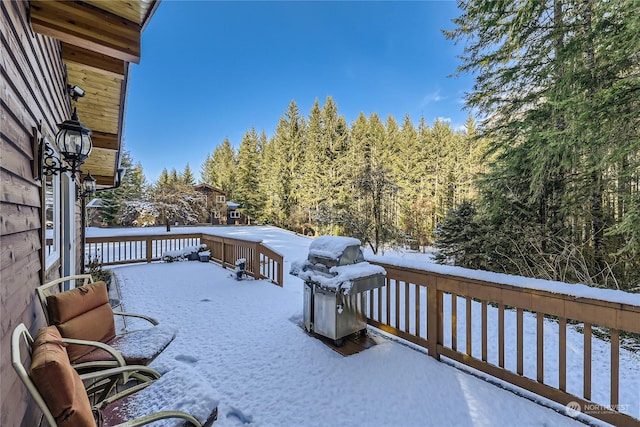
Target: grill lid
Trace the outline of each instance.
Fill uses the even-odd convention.
[[[318,270],[327,270],[336,266],[341,266],[364,262],[364,257],[360,248],[360,241],[354,238],[339,236],[320,236],[312,242],[309,247],[308,262]]]
[[[360,241],[354,238],[338,236],[320,236],[310,244],[308,257],[306,261],[292,263],[290,274],[297,276],[309,283],[313,283],[325,289],[346,294],[355,293],[383,286],[386,273],[383,267],[373,265],[365,261],[360,246]]]

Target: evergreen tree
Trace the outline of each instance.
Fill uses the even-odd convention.
[[[213,155],[208,153],[200,168],[200,182],[210,185],[214,186],[214,183],[218,181],[217,174],[216,165],[214,164]]]
[[[253,127],[244,136],[241,143],[238,154],[238,161],[236,177],[236,188],[234,194],[235,201],[241,204],[242,211],[248,216],[250,220],[255,220],[260,214],[262,207],[262,202],[257,191],[259,187],[260,167],[260,162],[258,148],[258,135]]]
[[[469,106],[480,110],[488,118],[481,126],[483,136],[490,140],[491,169],[483,181],[483,214],[494,227],[489,233],[493,236],[505,236],[505,248],[513,238],[502,231],[527,228],[512,246],[528,257],[501,256],[502,259],[521,259],[507,267],[514,271],[536,271],[532,266],[552,266],[556,274],[564,274],[559,265],[571,265],[576,272],[570,280],[619,286],[615,278],[628,278],[638,265],[616,258],[616,247],[628,236],[618,227],[632,211],[626,202],[633,199],[627,179],[638,174],[638,119],[640,115],[636,93],[640,87],[640,79],[637,75],[640,43],[637,36],[637,1],[599,2],[588,0],[577,2],[484,2],[479,0],[462,3],[463,15],[456,20],[457,28],[445,34],[454,39],[468,42],[459,72],[477,72],[476,85],[468,98]]]
[[[339,216],[338,220],[341,224],[345,233],[361,239],[365,243],[369,245],[376,254],[383,244],[393,241],[396,237],[392,207],[393,195],[397,188],[391,177],[387,145],[389,138],[385,127],[376,113],[372,114],[368,120],[361,112],[351,129],[349,150],[347,154],[349,170],[345,176],[349,181],[350,195],[349,204],[343,210],[338,210]]]
[[[105,190],[99,191],[95,196],[101,200],[102,208],[100,213],[102,221],[111,226],[116,225],[131,225],[130,221],[124,214],[125,204],[131,201],[141,199],[144,197],[146,189],[146,181],[140,162],[134,168],[133,161],[128,150],[123,150],[120,165],[125,171],[122,181],[117,189]]]
[[[120,208],[115,192],[111,191],[105,191],[98,194],[101,201],[100,217],[103,222],[104,223],[110,226],[117,225],[118,212]]]
[[[181,181],[177,171],[175,168],[172,168],[172,169],[169,174],[168,182],[169,184],[174,186],[178,184]]]
[[[222,144],[216,147],[212,155],[208,155],[201,167],[201,181],[224,191],[227,195],[227,199],[232,200],[234,196],[235,182],[236,154],[228,138],[225,138]]]
[[[300,207],[305,216],[308,224],[313,224],[317,232],[321,204],[326,198],[323,186],[324,178],[324,173],[323,166],[325,154],[321,147],[321,141],[323,130],[323,123],[322,112],[319,105],[318,99],[316,98],[310,112],[304,144],[305,149],[303,153],[303,166],[301,170],[301,175],[299,179],[301,190],[299,194]]]
[[[163,168],[159,177],[158,182],[157,184],[162,185],[168,185],[170,182],[170,177],[168,172],[166,168]]]
[[[298,200],[301,170],[303,157],[304,119],[300,116],[296,102],[292,100],[284,116],[280,118],[272,143],[271,152],[265,154],[265,160],[263,164],[263,176],[261,183],[269,189],[267,197],[272,212],[270,216],[276,225],[294,228],[301,226],[300,219],[293,221],[292,214],[294,207],[298,205]]]
[[[348,146],[348,128],[344,116],[338,114],[338,107],[331,97],[327,97],[322,110],[322,129],[319,144],[320,153],[318,160],[321,173],[320,178],[321,192],[323,199],[320,205],[322,211],[332,213],[332,215],[325,215],[321,220],[326,234],[337,234],[339,230],[334,219],[334,214],[340,206],[344,206],[348,202],[349,196],[343,185],[346,173],[344,159]]]
[[[283,227],[284,218],[281,207],[282,204],[280,198],[283,192],[279,190],[280,178],[280,172],[282,168],[281,160],[277,152],[275,139],[275,136],[265,144],[261,152],[261,168],[259,180],[259,190],[263,203],[263,207],[258,220],[264,223],[272,224]]]
[[[195,185],[195,179],[191,170],[189,164],[187,164],[182,174],[181,175],[181,181],[186,185],[191,185],[191,186]]]
[[[487,269],[484,253],[486,249],[481,243],[481,225],[476,222],[476,211],[472,203],[466,201],[462,201],[459,207],[448,212],[443,222],[437,226],[434,232],[435,238],[435,246],[439,251],[434,258],[437,263],[457,265],[469,268],[482,269]]]

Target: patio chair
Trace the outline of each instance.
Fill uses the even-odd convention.
[[[13,332],[11,344],[12,366],[37,404],[50,427],[76,427],[141,426],[162,420],[172,426],[191,426],[201,427],[210,426],[217,417],[218,401],[212,396],[213,392],[204,381],[190,373],[186,375],[177,368],[156,379],[133,386],[92,406],[84,388],[84,382],[99,381],[125,372],[139,371],[151,376],[155,374],[153,370],[144,366],[124,366],[80,375],[71,365],[66,351],[65,340],[53,326],[40,329],[34,340],[24,324],[19,324]],[[25,345],[31,355],[28,371],[22,361],[26,359],[20,350]],[[172,386],[183,384],[186,378],[190,387],[175,393]],[[186,407],[191,402],[192,414],[179,410],[181,406]],[[149,410],[152,406],[161,410]],[[174,410],[162,410],[171,406]]]
[[[106,285],[103,281],[93,283],[89,274],[59,278],[37,288],[37,293],[48,324],[56,326],[63,337],[68,338],[102,342],[114,348],[120,353],[127,364],[147,365],[156,357],[172,342],[176,335],[176,328],[159,325],[157,321],[147,316],[113,311],[110,304]],[[70,360],[78,370],[85,368],[93,370],[99,367],[114,367],[113,357],[102,349],[70,344],[67,350]],[[149,328],[116,334],[114,315],[118,315],[143,319],[150,324]],[[62,284],[69,280],[83,280],[85,284],[67,291],[62,291]]]

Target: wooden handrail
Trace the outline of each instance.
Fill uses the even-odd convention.
[[[385,268],[387,274],[385,287],[370,291],[367,312],[368,324],[427,349],[430,356],[439,360],[443,357],[468,366],[564,405],[574,402],[579,404],[583,413],[618,426],[640,426],[640,420],[623,412],[636,402],[619,402],[620,372],[620,330],[640,335],[640,306],[561,294],[541,290],[484,281],[470,278],[371,261]],[[591,400],[593,393],[591,349],[593,332],[597,327],[608,328],[610,332],[610,384],[603,386],[609,390],[609,404],[600,404]],[[571,324],[582,323],[584,332],[583,369],[578,374],[583,376],[583,392],[581,396],[567,392],[567,329]],[[505,312],[515,313],[515,322],[516,340],[515,347],[516,371],[510,370],[505,365]],[[550,319],[558,321],[558,358],[545,358],[544,323]],[[524,347],[524,312],[535,313],[536,338],[533,349]],[[497,314],[497,342],[488,342],[488,311]],[[537,364],[534,379],[524,376],[524,355],[532,355]],[[558,376],[556,385],[545,383],[545,369],[556,363]],[[465,304],[466,320],[462,325],[458,323],[459,303]],[[497,347],[497,360],[494,364],[488,360],[488,349]],[[474,325],[475,319],[472,315],[472,305],[478,305],[480,325]],[[464,346],[457,342],[461,331],[467,338]],[[472,331],[479,334],[480,341],[472,340]],[[471,346],[477,342],[481,345],[479,351]],[[449,327],[449,334],[445,337],[445,325]],[[422,328],[422,321],[426,322],[426,332]]]
[[[159,261],[165,251],[182,249],[189,246],[195,246],[204,243],[211,254],[211,260],[225,267],[235,268],[235,259],[243,258],[247,260],[246,269],[247,273],[257,279],[267,279],[279,286],[283,286],[284,257],[258,241],[249,241],[203,233],[184,233],[186,234],[156,235],[129,235],[102,237],[86,237],[85,253],[90,260],[96,258],[104,266]]]
[[[387,273],[385,286],[368,292],[369,304],[364,309],[369,324],[386,332],[427,349],[429,355],[437,359],[444,357],[525,389],[563,405],[578,403],[583,413],[618,426],[640,426],[640,420],[624,412],[624,405],[635,402],[619,402],[620,374],[620,330],[640,335],[640,306],[585,298],[441,273],[371,261],[385,268]],[[164,251],[205,243],[211,254],[211,260],[225,267],[235,267],[235,259],[247,258],[246,271],[255,278],[265,278],[279,286],[283,286],[284,257],[261,243],[201,233],[163,235],[100,237],[87,237],[88,253],[98,255],[104,265],[157,261]],[[596,328],[608,328],[610,336],[609,403],[605,405],[592,401],[592,396],[602,394],[592,388],[602,383],[592,381],[592,343]],[[579,395],[567,392],[567,329],[579,321],[582,325],[584,343],[582,351],[583,367],[577,375],[582,375],[583,392]],[[549,358],[544,351],[544,324],[549,319],[558,320],[558,358]],[[533,348],[524,346],[525,312],[529,318],[535,313],[536,339]],[[558,371],[557,385],[545,383],[545,371],[554,364]],[[489,339],[489,314],[497,316],[497,343]],[[536,371],[531,378],[524,375],[525,356],[536,360]],[[480,313],[480,326],[472,316],[472,308],[476,304]],[[511,343],[514,337],[504,336],[508,324],[515,332],[515,343]],[[515,370],[506,366],[506,356],[513,356]],[[488,349],[497,349],[497,360],[491,362]],[[460,324],[457,318],[462,309],[465,313],[465,321]],[[514,346],[515,356],[505,350],[507,344]],[[464,343],[458,342],[463,334],[465,338]],[[471,339],[477,333],[480,340]]]

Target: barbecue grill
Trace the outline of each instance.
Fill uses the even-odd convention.
[[[341,345],[345,336],[360,332],[365,332],[367,323],[364,311],[367,306],[367,291],[384,286],[386,273],[383,267],[373,265],[365,261],[360,246],[360,241],[354,238],[330,236],[321,236],[311,243],[307,260],[293,264],[290,274],[297,276],[304,280],[303,323],[306,330],[332,339],[336,345]]]

